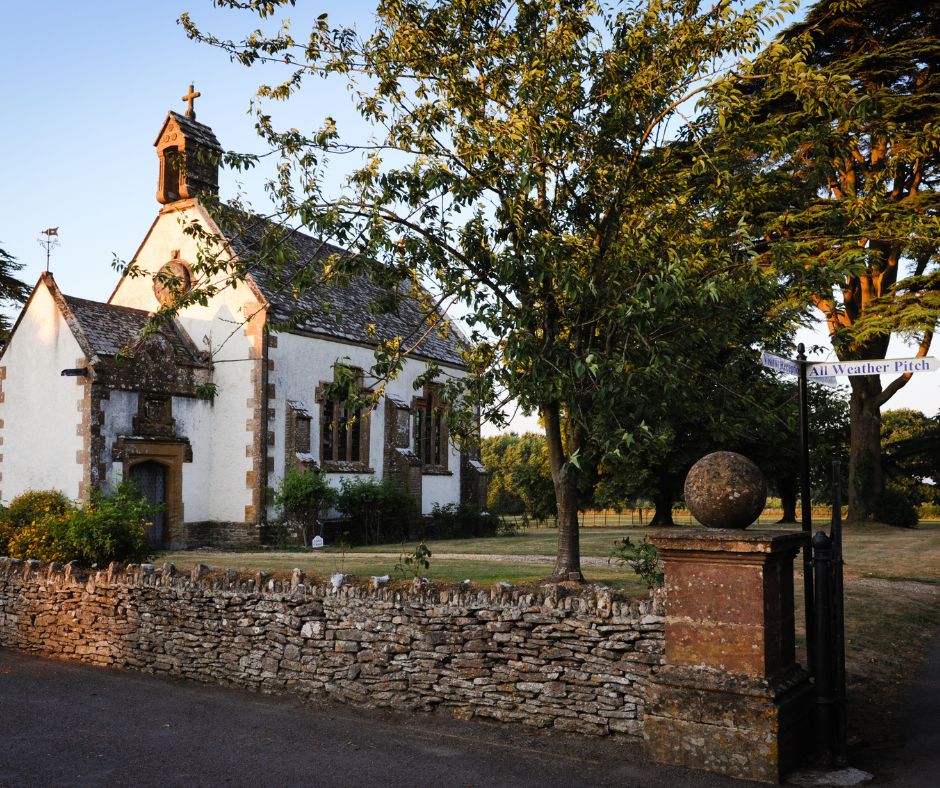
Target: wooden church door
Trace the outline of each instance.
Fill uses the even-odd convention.
[[[151,460],[133,465],[130,469],[130,478],[140,488],[149,504],[154,505],[166,505],[166,466]],[[162,511],[153,515],[151,526],[144,526],[148,537],[154,548],[161,549],[165,547],[165,532],[166,512]]]

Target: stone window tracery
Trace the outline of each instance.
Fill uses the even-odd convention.
[[[359,409],[352,410],[345,407],[341,401],[329,399],[323,396],[323,389],[327,384],[323,381],[317,389],[317,400],[320,406],[319,437],[320,464],[325,470],[355,472],[374,472],[369,466],[369,417]]]
[[[425,386],[423,397],[412,399],[413,423],[413,451],[421,461],[424,473],[449,473],[449,452],[447,428],[443,417],[444,407],[440,400],[437,386],[432,384]]]
[[[179,250],[173,250],[172,259],[164,265],[154,277],[153,284],[153,292],[160,303],[165,304],[171,301],[174,297],[187,293],[192,287],[192,276],[188,264],[179,258]]]

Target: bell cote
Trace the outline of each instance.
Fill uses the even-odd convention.
[[[189,101],[189,110],[183,115],[170,110],[154,143],[160,163],[157,199],[162,205],[196,197],[201,194],[218,194],[218,165],[215,161],[222,150],[211,128],[196,121],[192,106],[193,98],[199,95],[190,87],[190,95],[183,99]]]

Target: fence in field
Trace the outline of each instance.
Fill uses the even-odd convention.
[[[582,527],[619,527],[626,528],[647,526],[653,520],[655,512],[654,508],[634,508],[618,512],[612,509],[583,511],[579,513],[579,520]],[[673,523],[677,526],[695,526],[700,525],[688,510],[683,508],[672,510]],[[783,510],[779,508],[766,508],[759,517],[759,523],[766,525],[778,522],[783,517]],[[812,512],[814,519],[831,519],[832,507],[814,506]],[[540,523],[530,518],[528,523],[529,527],[552,527],[556,525],[553,518]],[[800,516],[800,510],[797,506],[797,520]]]

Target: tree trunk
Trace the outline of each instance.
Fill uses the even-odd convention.
[[[571,580],[583,581],[580,566],[577,469],[568,463],[561,432],[560,408],[557,402],[544,407],[542,413],[546,434],[546,442],[557,504],[558,547],[555,567],[548,581],[559,582]],[[584,430],[577,425],[572,428],[569,444],[572,453],[584,445]]]
[[[782,516],[778,523],[797,523],[796,508],[798,489],[798,483],[796,478],[792,476],[777,477],[776,484],[781,499],[782,507]]]
[[[849,469],[849,495],[847,520],[854,521],[870,518],[872,505],[885,489],[881,461],[880,409],[879,396],[883,393],[879,376],[859,376],[850,378],[852,389],[850,401],[850,417],[851,443]]]
[[[649,524],[651,526],[675,526],[672,513],[672,505],[674,501],[673,490],[673,478],[668,474],[661,474],[655,497],[655,512],[653,517]]]

